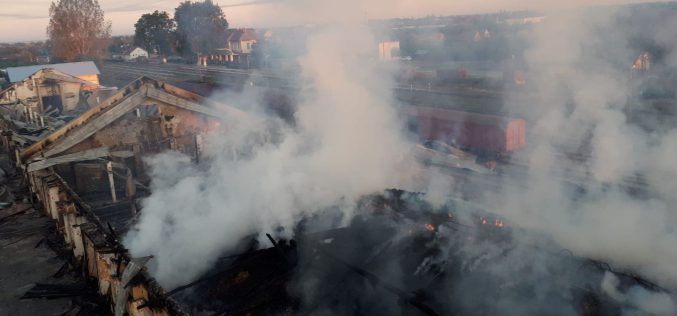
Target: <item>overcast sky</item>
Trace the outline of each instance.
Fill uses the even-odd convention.
[[[438,15],[451,14],[483,13],[504,10],[539,9],[579,5],[612,4],[634,2],[650,2],[645,0],[634,1],[630,0],[514,0],[390,0],[387,5],[382,5],[383,1],[373,1],[373,5],[369,5],[370,1],[365,1],[366,5],[359,9],[364,11],[365,17],[413,17],[434,14]],[[46,30],[50,0],[0,0],[0,42],[42,40],[46,38]],[[312,21],[310,17],[299,16],[287,4],[296,0],[215,0],[223,9],[232,27],[259,27],[300,24]],[[140,15],[155,10],[164,10],[173,14],[173,10],[182,1],[178,0],[99,0],[107,19],[112,21],[113,35],[133,34],[133,25]],[[318,1],[341,1],[339,0],[314,0]]]

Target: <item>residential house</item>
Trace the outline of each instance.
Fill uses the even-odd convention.
[[[85,61],[83,62],[64,63],[54,64],[47,64],[27,66],[17,67],[8,67],[7,72],[10,83],[21,81],[40,70],[48,68],[51,68],[86,81],[88,81],[99,86],[99,76],[100,72],[94,62],[90,61]]]
[[[149,58],[149,54],[145,49],[138,47],[130,47],[126,49],[120,54],[115,56],[114,55],[114,59],[118,59],[123,60],[128,62],[132,61],[136,61]]]
[[[249,28],[245,28],[241,29],[228,29],[225,34],[226,41],[226,47],[217,49],[216,54],[211,55],[210,58],[212,63],[231,63],[243,65],[249,65],[250,61],[250,56],[254,47],[257,42],[258,36],[256,30]]]

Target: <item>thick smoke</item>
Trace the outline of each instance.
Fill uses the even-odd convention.
[[[677,133],[657,121],[649,126],[640,126],[631,120],[642,111],[632,111],[639,107],[650,108],[649,104],[637,98],[636,77],[642,77],[631,69],[634,59],[643,52],[632,45],[632,29],[619,22],[631,16],[632,10],[602,9],[549,13],[546,22],[538,27],[526,57],[530,70],[531,92],[538,103],[512,107],[512,111],[526,117],[529,121],[528,148],[523,157],[529,164],[526,182],[507,177],[503,178],[502,194],[486,196],[489,204],[499,206],[496,212],[507,217],[513,225],[544,233],[561,246],[580,256],[609,262],[614,268],[639,273],[668,288],[677,289],[677,233],[674,228],[676,217],[674,191],[677,186],[677,166],[673,158],[677,150]],[[624,294],[614,289],[613,281],[606,278],[602,286],[610,297],[626,302],[646,312],[671,316],[676,313],[675,304],[669,296],[654,297],[635,288]],[[649,29],[640,36],[649,42],[653,40],[666,42],[664,32]],[[574,162],[564,152],[576,154]]]
[[[152,179],[152,195],[146,199],[138,224],[125,240],[133,255],[154,255],[154,275],[165,286],[169,288],[189,281],[210,267],[218,257],[248,235],[268,233],[291,234],[289,230],[304,215],[335,205],[344,207],[348,217],[354,200],[363,195],[399,185],[402,172],[397,171],[406,161],[411,146],[403,139],[396,111],[391,106],[388,76],[379,74],[373,59],[376,44],[359,9],[360,1],[318,3],[309,1],[292,5],[308,14],[325,17],[328,24],[319,27],[308,40],[307,54],[301,61],[304,82],[311,83],[301,92],[302,100],[297,109],[294,127],[257,113],[254,106],[249,110],[254,119],[227,125],[222,134],[211,140],[213,160],[201,169],[190,166],[189,159],[174,153],[164,154],[149,160]],[[214,101],[229,103],[229,99],[216,96]]]
[[[579,261],[569,262],[562,253],[571,253],[574,257],[589,258],[609,263],[611,270],[641,275],[669,290],[677,290],[677,249],[673,245],[677,242],[675,200],[677,166],[674,162],[677,142],[673,114],[662,112],[640,95],[651,73],[631,69],[636,57],[646,52],[648,45],[638,45],[637,40],[662,47],[664,58],[654,58],[656,69],[675,67],[675,35],[665,33],[675,23],[674,12],[656,23],[656,17],[638,18],[642,11],[623,7],[605,7],[590,9],[547,12],[545,22],[534,28],[529,49],[524,57],[529,70],[528,100],[506,100],[506,111],[528,120],[527,148],[513,157],[526,163],[526,170],[508,166],[502,175],[492,179],[500,183],[499,193],[487,186],[485,197],[479,201],[488,210],[506,218],[510,228],[527,228],[528,234],[515,233],[511,243],[482,245],[457,243],[453,237],[447,246],[451,253],[444,258],[461,259],[465,272],[446,290],[461,302],[454,312],[472,314],[488,303],[497,311],[509,314],[536,314],[556,310],[558,314],[578,314],[575,298],[561,300],[562,289],[579,287],[601,288],[606,295],[623,307],[620,315],[673,315],[677,313],[676,297],[637,286],[621,288],[614,273],[608,271],[602,280],[596,271],[584,272]],[[431,203],[438,204],[445,191],[460,196],[443,176],[433,177],[429,189]],[[515,290],[496,291],[493,287]],[[479,268],[482,273],[472,273]]]

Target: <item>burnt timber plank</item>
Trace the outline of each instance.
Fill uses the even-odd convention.
[[[81,126],[75,130],[62,141],[46,151],[44,154],[45,157],[50,157],[65,151],[88,138],[101,129],[135,108],[137,106],[142,103],[145,98],[143,91],[138,91],[107,111],[86,124]]]
[[[191,102],[155,88],[149,87],[146,95],[150,98],[166,103],[191,111],[200,113],[220,118],[224,118],[224,114],[218,111],[201,105],[197,103]]]
[[[212,102],[205,101],[202,103],[209,103],[215,106],[220,106],[219,110],[186,100],[186,99],[178,97],[164,91],[149,86],[147,93],[148,97],[171,105],[191,111],[204,114],[222,119],[230,118],[231,119],[249,119],[250,117],[247,113],[232,106],[228,106],[218,105]]]

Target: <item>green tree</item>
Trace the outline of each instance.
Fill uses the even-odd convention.
[[[105,57],[111,30],[111,22],[105,21],[103,9],[101,9],[97,0],[58,0],[57,3],[52,2],[49,12],[50,18],[47,33],[51,43],[52,51],[53,56],[59,60],[70,61],[89,59],[100,59]]]
[[[125,48],[130,46],[134,44],[134,40],[133,36],[123,35],[119,35],[117,36],[113,36],[110,41],[110,44],[108,48],[108,52],[111,54],[121,54],[124,52]]]
[[[210,52],[225,45],[225,41],[224,34],[228,27],[228,23],[221,8],[210,0],[206,0],[202,2],[196,2],[186,1],[181,3],[175,10],[176,31],[178,42],[178,50],[185,55],[192,53],[201,54]]]
[[[157,51],[157,53],[165,55],[171,53],[171,39],[175,24],[167,12],[160,12],[156,10],[153,13],[143,14],[140,19],[136,22],[135,27],[134,44],[142,47],[151,52]]]

